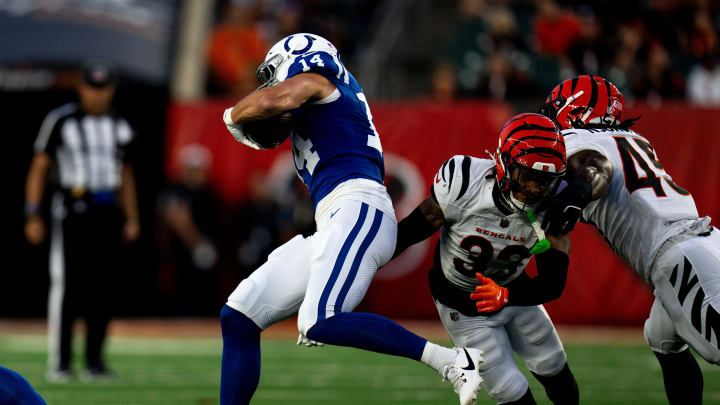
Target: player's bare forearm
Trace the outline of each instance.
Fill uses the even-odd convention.
[[[428,238],[436,232],[445,222],[444,215],[440,207],[434,197],[430,196],[425,200],[409,215],[398,223],[398,231],[396,247],[393,257],[397,256],[410,246]]]
[[[241,123],[266,119],[299,107],[312,98],[323,98],[333,92],[335,87],[329,80],[320,75],[313,73],[304,73],[281,82],[275,86],[263,88],[255,91],[238,102],[231,112],[231,118],[234,123]]]
[[[51,157],[45,153],[37,153],[34,157],[31,163],[28,175],[26,180],[25,195],[25,200],[26,204],[34,204],[38,205],[42,202],[46,179],[49,168],[52,162]]]
[[[578,180],[583,180],[591,185],[592,193],[592,201],[604,195],[606,191],[613,174],[613,167],[611,161],[597,151],[591,150],[583,150],[571,156],[568,160],[569,177],[571,181]]]
[[[424,200],[418,207],[423,214],[428,223],[436,230],[445,224],[444,214],[442,210],[434,196],[430,196]]]
[[[119,191],[121,208],[125,216],[126,221],[137,221],[139,218],[139,214],[137,202],[136,185],[133,171],[130,165],[124,164],[122,170],[122,183]]]

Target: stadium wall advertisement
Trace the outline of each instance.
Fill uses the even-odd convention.
[[[399,103],[374,103],[372,110],[375,124],[381,136],[386,162],[386,184],[394,201],[398,218],[403,218],[428,195],[431,182],[440,165],[451,156],[461,154],[485,157],[497,147],[497,135],[505,121],[516,113],[505,103],[462,102],[445,105],[427,102],[403,102]],[[652,291],[613,253],[600,234],[588,225],[579,225],[572,235],[571,265],[566,288],[562,298],[545,305],[553,321],[564,324],[643,325],[653,301]],[[270,192],[281,195],[282,191],[272,189],[285,182],[275,180],[294,176],[289,141],[273,151],[256,152],[235,142],[227,132],[221,119],[223,110],[232,103],[226,99],[192,104],[176,104],[169,109],[166,145],[166,172],[171,177],[177,174],[176,152],[187,143],[196,142],[206,145],[214,154],[211,180],[227,203],[235,203],[249,196],[251,179],[266,175],[264,183]],[[694,109],[678,104],[655,109],[644,106],[629,106],[629,117],[641,116],[634,129],[650,140],[666,170],[677,184],[691,191],[700,214],[720,219],[720,194],[715,190],[720,181],[720,145],[715,132],[720,126],[720,116],[715,109]],[[431,264],[436,237],[410,249],[379,272],[359,310],[374,312],[397,318],[437,318],[425,275]],[[532,275],[535,271],[533,262],[526,270]]]

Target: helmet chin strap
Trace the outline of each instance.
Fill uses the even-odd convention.
[[[529,252],[531,255],[535,254],[542,253],[550,249],[550,243],[545,236],[545,234],[532,209],[527,209],[529,210],[525,211],[527,217],[530,221],[533,229],[538,239],[538,240],[530,250]]]
[[[534,232],[538,239],[529,252],[531,255],[545,252],[550,248],[550,244],[542,228],[535,215],[534,211],[538,204],[532,205],[528,205],[512,196],[512,190],[509,194],[509,200],[511,208],[517,213],[524,213],[530,222]]]

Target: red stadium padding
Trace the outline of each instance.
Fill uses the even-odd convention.
[[[508,105],[501,103],[471,102],[444,105],[422,102],[373,103],[373,113],[376,126],[381,136],[386,159],[388,185],[403,190],[395,201],[399,218],[403,217],[426,196],[435,173],[444,160],[455,154],[468,154],[485,158],[485,150],[495,150],[500,127],[515,113]],[[566,291],[560,299],[545,306],[555,322],[568,324],[642,325],[652,304],[652,292],[612,252],[599,234],[590,226],[580,224],[572,236],[571,264]],[[715,189],[720,183],[720,147],[719,141],[720,115],[717,110],[690,109],[680,104],[657,109],[645,107],[627,108],[626,117],[642,116],[635,129],[648,138],[655,148],[661,162],[677,184],[691,191],[701,214],[720,218],[720,194]],[[169,133],[167,139],[167,173],[171,176],[176,173],[176,153],[182,145],[198,141],[209,147],[214,155],[211,180],[227,201],[233,204],[247,196],[257,174],[271,170],[289,170],[289,142],[272,151],[255,152],[235,142],[225,129],[221,119],[222,111],[231,102],[210,101],[196,104],[174,105],[169,111]],[[433,241],[408,252],[379,272],[360,309],[399,318],[437,318],[427,286],[426,273],[432,261]],[[273,165],[278,156],[283,165]],[[532,262],[528,273],[535,272]]]

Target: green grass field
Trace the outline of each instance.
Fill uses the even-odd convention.
[[[0,364],[22,373],[51,405],[172,404],[218,404],[221,342],[217,339],[154,339],[112,338],[108,348],[109,361],[117,375],[111,382],[48,384],[43,378],[46,359],[46,339],[40,336],[0,334]],[[401,404],[457,404],[457,399],[450,386],[440,381],[440,376],[426,366],[404,359],[379,355],[359,350],[334,347],[311,348],[299,347],[287,340],[268,340],[263,343],[263,366],[261,384],[252,404],[355,404],[368,405]],[[649,350],[643,345],[590,345],[566,344],[569,361],[579,383],[582,404],[666,404],[659,366]],[[720,368],[701,361],[705,379],[705,404],[720,403]],[[549,404],[540,385],[530,376],[532,390],[539,404]],[[486,394],[481,392],[478,404],[492,404]],[[82,348],[77,346],[75,352],[80,354]],[[78,355],[75,364],[80,364]]]

